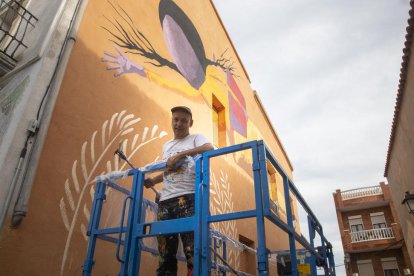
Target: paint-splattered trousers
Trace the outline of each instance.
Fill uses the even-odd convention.
[[[158,244],[158,249],[160,254],[159,259],[159,266],[157,270],[157,276],[177,276],[177,260],[176,256],[179,242],[179,235],[181,238],[184,251],[187,261],[187,276],[193,276],[194,239],[194,235],[191,231],[190,233],[175,234],[171,235],[157,236]],[[194,194],[189,194],[169,199],[159,202],[158,207],[158,221],[172,219],[190,217],[194,215]]]

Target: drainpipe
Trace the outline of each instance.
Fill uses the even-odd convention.
[[[54,107],[58,96],[58,92],[60,88],[71,52],[76,40],[76,35],[78,31],[82,16],[87,4],[87,0],[78,0],[71,21],[66,38],[62,46],[61,53],[56,65],[55,71],[49,84],[45,92],[49,94],[43,107],[41,107],[41,113],[39,113],[39,123],[40,127],[38,133],[32,137],[28,137],[29,142],[32,146],[28,158],[18,196],[13,212],[12,219],[12,226],[17,227],[20,225],[28,210],[28,203],[31,191],[41,154]]]

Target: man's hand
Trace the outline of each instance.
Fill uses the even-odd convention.
[[[154,186],[155,184],[152,178],[148,178],[144,180],[144,185],[146,188],[150,188]]]
[[[175,154],[177,155],[171,156],[171,157],[167,159],[166,166],[170,169],[168,170],[173,170],[177,169],[176,166],[179,161],[184,158],[186,156],[179,153]]]

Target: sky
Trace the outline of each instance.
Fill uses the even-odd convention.
[[[332,194],[337,189],[345,190],[376,185],[386,180],[383,175],[385,166],[404,46],[409,7],[409,1],[395,0],[288,0],[273,1],[233,0],[213,0],[214,4],[249,75],[252,88],[256,90],[294,168],[294,181],[299,190],[323,226],[325,235],[334,248],[337,276],[345,276],[342,247]]]

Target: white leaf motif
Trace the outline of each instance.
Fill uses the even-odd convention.
[[[135,134],[133,140],[132,144],[131,145],[131,150],[134,148],[139,137],[139,134]]]
[[[125,122],[130,119],[134,117],[134,115],[132,114],[128,114],[130,115],[125,116],[122,120],[120,124],[119,128],[123,129],[124,127]]]
[[[78,194],[80,190],[79,183],[77,176],[76,170],[77,164],[77,160],[75,160],[74,164],[73,162],[72,171],[72,178],[75,189]]]
[[[90,212],[89,209],[88,209],[86,204],[85,203],[83,210],[84,215],[87,220],[89,220],[90,216]]]
[[[132,114],[126,115],[125,109],[119,113],[113,114],[110,120],[105,120],[101,127],[101,135],[102,151],[97,154],[95,147],[95,141],[98,131],[94,131],[90,139],[90,150],[87,150],[88,145],[87,141],[83,142],[81,147],[80,166],[78,166],[78,160],[74,160],[71,172],[71,181],[66,178],[65,185],[65,194],[73,213],[71,219],[68,215],[64,198],[62,198],[59,204],[60,211],[63,223],[68,232],[67,236],[61,264],[60,275],[63,275],[65,266],[68,256],[70,246],[74,232],[75,226],[79,225],[78,219],[81,208],[83,205],[83,213],[87,221],[90,219],[90,212],[83,199],[85,195],[89,193],[91,201],[94,195],[94,188],[90,185],[98,174],[98,169],[103,166],[107,168],[107,172],[125,168],[126,163],[119,167],[118,158],[112,155],[115,158],[113,167],[110,160],[103,160],[108,157],[108,152],[113,150],[114,145],[119,144],[121,137],[126,136],[134,131],[134,126],[142,120],[136,117]],[[167,135],[166,131],[162,131],[156,136],[159,127],[153,127],[151,135],[155,137],[147,138],[149,127],[144,127],[141,135],[142,141],[138,143],[139,134],[135,134],[130,153],[127,153],[128,138],[123,148],[126,154],[131,158],[140,149],[147,144]],[[80,223],[81,231],[86,234],[85,223]],[[83,177],[81,183],[78,177],[79,173],[78,169]],[[90,167],[87,163],[87,160],[91,161]],[[111,190],[107,189],[107,196]],[[87,153],[91,154],[88,160]],[[76,195],[71,191],[76,190]],[[70,188],[72,183],[73,189]],[[113,213],[110,209],[109,213]]]
[[[109,130],[109,136],[110,136],[112,131],[113,125],[115,118],[117,118],[118,114],[119,113],[114,113],[116,114],[113,114],[110,121]]]
[[[82,171],[84,178],[85,182],[87,179],[88,175],[87,175],[86,158],[86,152],[87,142],[84,142],[82,146],[81,153],[81,165]]]
[[[158,128],[158,125],[154,125],[151,133],[151,138],[153,138],[154,137],[156,132],[157,132]]]
[[[69,221],[66,210],[66,206],[63,198],[61,198],[59,205],[61,215],[66,229],[69,230]]]
[[[120,122],[121,119],[126,112],[126,110],[122,110],[119,115],[116,122],[117,126],[119,126]],[[121,126],[120,128],[122,128]]]
[[[94,186],[91,186],[90,191],[91,202],[92,201],[93,201],[95,193],[95,191]]]
[[[106,133],[106,129],[108,122],[109,121],[105,121],[102,126],[101,139],[102,144],[102,148],[105,148],[106,142],[106,137],[105,139]]]
[[[92,136],[91,141],[90,154],[91,152],[91,162],[94,163],[95,161],[95,139],[97,132],[98,131],[95,131]]]
[[[71,192],[68,179],[65,182],[65,190],[66,196],[68,200],[69,205],[72,211],[75,209],[74,198],[73,200],[72,192]]]
[[[86,241],[88,241],[88,238],[86,228],[84,224],[82,222],[81,226],[81,230],[82,236],[85,240]]]
[[[146,139],[146,137],[148,133],[149,128],[147,126],[146,128],[145,126],[144,131],[142,135],[142,141],[143,143]]]

